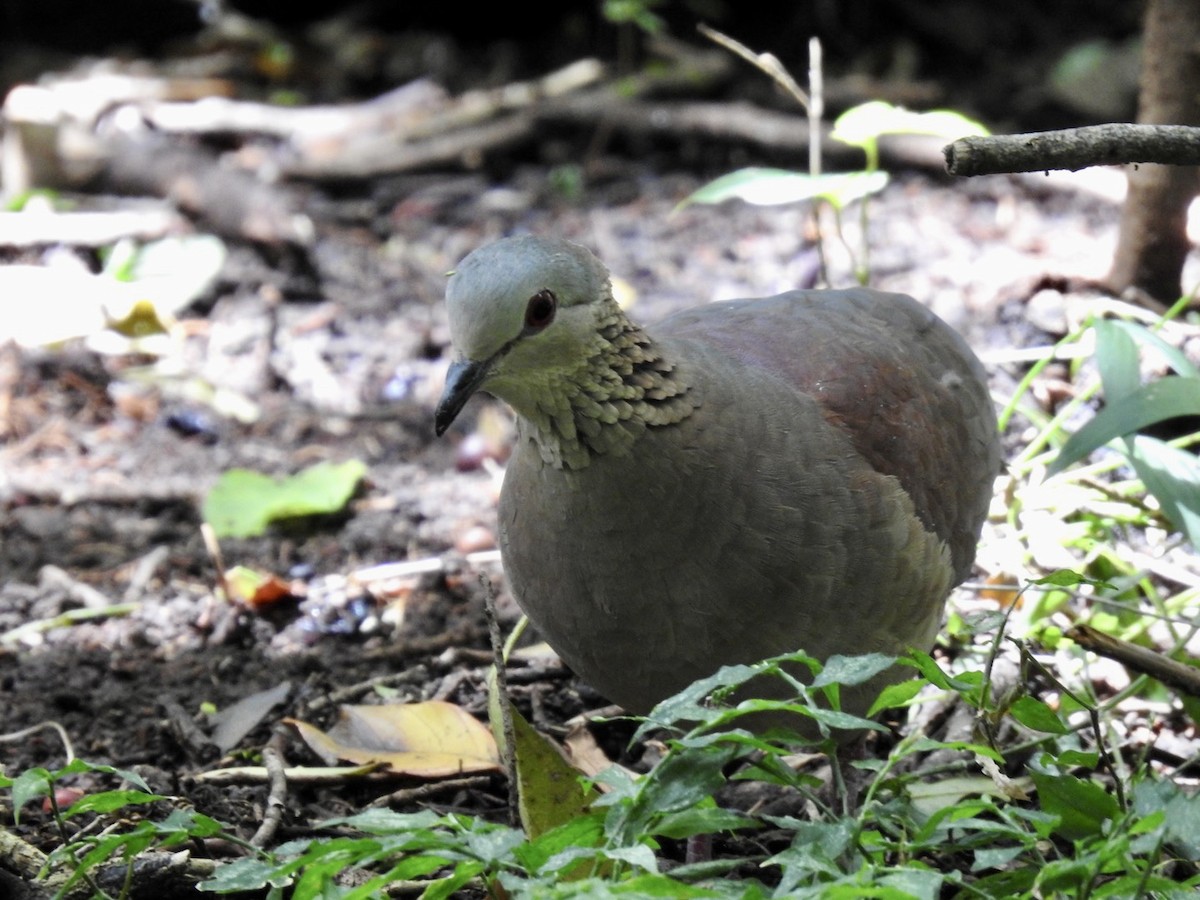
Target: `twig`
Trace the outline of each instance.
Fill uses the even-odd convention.
[[[357,570],[350,575],[351,579],[360,584],[369,584],[386,580],[443,572],[448,568],[448,560],[438,557],[428,557],[420,559],[384,563]],[[499,550],[486,550],[465,555],[465,560],[470,565],[475,566],[500,562]]]
[[[226,570],[218,539],[212,526],[204,521],[200,526],[203,542],[215,568],[215,580],[222,597],[227,601],[231,601],[234,596],[231,592],[225,574]]]
[[[401,672],[377,676],[338,689],[306,703],[306,708],[310,715],[332,706],[338,705],[374,691],[380,687],[392,687],[401,685],[424,684],[428,679],[428,674],[424,667],[407,669]]]
[[[50,720],[15,732],[0,734],[0,743],[13,742],[23,739],[39,731],[49,729],[57,733],[63,745],[65,757],[68,764],[75,759],[73,746],[65,729],[59,722]]]
[[[1078,624],[1064,634],[1085,648],[1098,654],[1115,660],[1138,673],[1147,675],[1176,690],[1194,697],[1200,697],[1200,670],[1138,645],[1112,637],[1084,624]]]
[[[125,602],[135,602],[145,590],[151,580],[169,557],[169,550],[167,546],[161,545],[151,550],[138,560],[131,575],[123,597]]]
[[[356,766],[326,767],[301,766],[284,768],[284,776],[287,782],[294,785],[316,785],[345,784],[349,779],[367,776],[386,767],[384,763],[374,762]],[[272,777],[265,766],[239,766],[210,770],[197,773],[193,777],[195,781],[214,786],[225,786],[239,784],[255,784],[270,783]]]
[[[815,36],[809,39],[809,92],[805,92],[775,56],[769,53],[757,53],[731,37],[700,23],[698,30],[706,37],[756,66],[792,96],[807,113],[807,142],[810,177],[817,178],[822,172],[822,119],[824,112],[824,91],[821,42]],[[820,280],[827,280],[827,267],[823,240],[817,239],[816,246],[818,254]],[[820,204],[814,203],[810,207],[815,234],[822,234]]]
[[[1134,163],[1155,163],[1177,165],[1200,165],[1200,127],[1113,123],[1047,132],[962,138],[944,147],[946,170],[950,175],[965,176],[1067,169],[1074,171],[1092,166]]]
[[[60,615],[45,619],[28,622],[0,634],[0,645],[17,643],[29,635],[53,630],[57,628],[68,627],[84,621],[128,615],[140,609],[141,603],[117,603],[101,609],[79,608],[66,611]]]
[[[265,811],[261,825],[249,841],[252,846],[262,848],[270,844],[281,822],[286,805],[288,782],[284,751],[287,734],[286,726],[276,725],[270,738],[262,752],[263,761],[269,777],[269,788]]]
[[[216,757],[219,753],[214,743],[197,724],[192,715],[188,713],[177,700],[165,696],[160,703],[176,739],[189,756],[200,759]]]
[[[399,790],[377,798],[368,804],[369,808],[394,807],[404,807],[425,799],[454,790],[471,790],[487,786],[491,780],[489,776],[484,775],[443,780]]]
[[[777,58],[772,53],[756,53],[748,47],[735,39],[702,23],[697,26],[697,30],[711,40],[754,65],[780,85],[805,109],[809,108],[809,97]]]
[[[515,733],[508,696],[504,647],[495,605],[495,591],[487,574],[480,572],[479,579],[485,591],[485,610],[493,653],[496,690],[503,734],[502,753],[508,780],[509,815],[512,824],[518,824],[519,818],[520,800],[516,758]]]
[[[111,599],[95,588],[75,578],[59,567],[48,564],[39,569],[39,581],[42,587],[64,591],[72,599],[93,611],[103,611],[116,605]]]

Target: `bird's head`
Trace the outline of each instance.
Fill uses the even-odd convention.
[[[519,413],[528,415],[556,393],[556,387],[587,363],[599,338],[598,330],[612,298],[608,272],[602,263],[585,248],[563,240],[531,236],[511,237],[478,249],[466,257],[448,279],[446,299],[454,357],[447,374],[446,385],[435,414],[435,433],[442,435],[476,391],[485,391],[506,401]]]

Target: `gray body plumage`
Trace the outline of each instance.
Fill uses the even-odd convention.
[[[787,293],[775,297],[705,305],[677,314],[644,331],[628,321],[612,301],[604,268],[580,247],[542,238],[516,238],[479,250],[461,266],[448,291],[453,339],[475,380],[438,411],[441,430],[473,389],[484,389],[510,402],[519,414],[518,439],[507,468],[499,512],[501,553],[516,601],[566,662],[604,695],[637,713],[720,666],[802,649],[817,657],[931,646],[949,590],[968,575],[1000,459],[993,410],[980,364],[957,334],[912,298],[862,289]],[[543,330],[521,325],[527,299],[545,289],[557,298],[556,320]],[[844,698],[846,707],[861,712],[893,672]]]

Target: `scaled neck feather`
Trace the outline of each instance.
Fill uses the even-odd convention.
[[[647,428],[670,426],[690,416],[700,400],[673,363],[663,357],[660,346],[626,317],[612,297],[604,299],[591,348],[574,371],[558,372],[526,416],[544,462],[557,468],[583,469],[596,457],[607,454],[626,454]]]

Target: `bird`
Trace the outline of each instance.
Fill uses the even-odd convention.
[[[631,320],[614,299],[610,271],[588,248],[556,237],[518,234],[475,249],[449,275],[445,298],[453,356],[433,418],[441,437],[477,391],[491,394],[513,408],[518,424],[498,503],[498,536],[505,576],[518,605],[564,663],[608,700],[637,715],[721,667],[802,651],[815,658],[932,648],[949,592],[969,576],[1002,458],[995,413],[983,367],[960,334],[910,296],[863,288],[790,291],[769,297],[702,303],[645,328]],[[904,676],[894,667],[841,694],[842,709],[861,716],[882,688]]]

